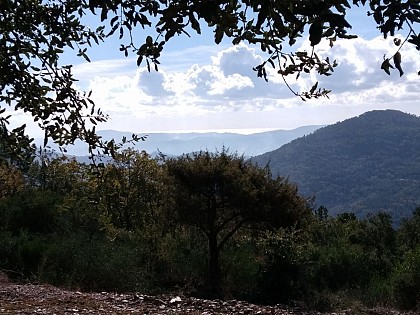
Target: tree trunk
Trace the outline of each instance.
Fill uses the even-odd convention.
[[[209,257],[210,255],[209,264],[209,293],[211,298],[222,298],[222,293],[220,281],[221,281],[221,276],[219,262],[219,250],[217,240],[217,233],[209,233]]]

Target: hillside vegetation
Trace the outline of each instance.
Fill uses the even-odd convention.
[[[107,163],[83,164],[73,159],[52,157],[43,151],[37,159],[20,160],[17,164],[12,157],[0,161],[0,275],[5,274],[13,280],[33,282],[92,292],[141,292],[145,294],[166,294],[242,300],[265,305],[290,304],[312,310],[328,311],[363,305],[374,307],[381,306],[418,311],[420,307],[420,206],[396,228],[390,215],[384,212],[358,219],[352,212],[330,217],[325,207],[314,207],[311,200],[301,195],[297,186],[283,177],[274,177],[268,168],[260,168],[243,157],[226,151],[216,152],[202,151],[178,157],[161,157],[154,159],[144,152],[128,149],[116,152]]]
[[[330,217],[325,207],[314,207],[312,200],[302,197],[297,186],[283,177],[274,177],[268,168],[260,168],[245,158],[224,150],[217,152],[202,151],[178,157],[151,158],[147,153],[127,149],[116,152],[108,162],[88,165],[66,157],[55,157],[41,151],[39,156],[16,162],[13,155],[0,161],[0,275],[5,274],[13,280],[46,284],[85,291],[138,292],[145,294],[166,294],[241,300],[267,305],[286,304],[325,311],[365,305],[372,307],[383,306],[418,311],[420,307],[420,206],[396,228],[390,215],[382,212],[359,219],[352,212]]]
[[[278,174],[288,177],[290,181],[297,184],[301,193],[307,196],[316,195],[316,204],[326,206],[331,213],[353,212],[361,217],[380,211],[391,213],[395,221],[399,222],[402,217],[410,216],[413,209],[420,205],[420,118],[412,115],[393,110],[372,111],[336,124],[319,129],[312,134],[295,140],[274,151],[266,153],[253,159],[257,163],[262,166],[268,164],[273,174]]]

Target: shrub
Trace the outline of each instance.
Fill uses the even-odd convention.
[[[128,291],[136,289],[141,274],[137,264],[136,255],[136,250],[127,243],[115,243],[100,239],[90,239],[82,234],[59,239],[50,247],[46,253],[40,268],[40,279],[54,285],[62,285],[89,291]]]
[[[414,250],[410,251],[405,254],[401,263],[394,268],[391,278],[393,289],[393,294],[397,307],[401,309],[412,309],[420,307],[420,246],[417,246]]]
[[[23,231],[27,231],[31,233],[36,233],[45,234],[50,233],[54,230],[56,221],[56,206],[61,198],[58,195],[54,193],[46,191],[30,190],[23,191],[17,194],[12,198],[1,203],[0,206],[0,211],[4,221],[3,228],[12,232],[16,235]]]
[[[343,244],[338,243],[327,246],[318,247],[316,255],[310,258],[312,264],[309,277],[317,286],[324,287],[330,290],[337,291],[335,290],[350,288],[356,286],[360,286],[365,285],[368,280],[369,274],[369,263],[361,248],[357,245]]]
[[[232,242],[228,243],[221,257],[222,275],[222,287],[225,298],[247,299],[251,299],[256,286],[260,280],[262,263],[257,252],[256,251],[254,242],[249,238],[242,238],[244,239],[234,240]]]
[[[191,294],[197,295],[202,286],[205,281],[205,277],[207,272],[207,255],[206,240],[199,230],[191,227],[179,226],[179,227],[161,236],[160,240],[156,243],[156,255],[154,256],[153,267],[157,284],[164,290],[172,290],[177,288]]]
[[[269,232],[261,239],[259,244],[260,248],[260,252],[264,254],[262,264],[260,281],[256,286],[254,295],[257,302],[270,304],[285,303],[289,303],[291,299],[299,298],[303,295],[301,283],[301,279],[304,261],[302,244],[299,238],[299,231],[291,229],[279,229],[276,233]]]
[[[9,232],[1,232],[0,235],[0,269],[7,272],[8,276],[12,278],[19,276],[22,276],[22,269],[21,260],[19,257],[19,237],[13,235]]]

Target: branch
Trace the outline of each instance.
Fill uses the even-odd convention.
[[[244,223],[248,221],[253,221],[250,219],[243,219],[228,233],[223,237],[222,241],[218,244],[217,249],[220,250],[221,250],[227,241],[242,227]]]
[[[232,221],[236,218],[240,216],[240,213],[236,213],[230,217],[223,222],[216,230],[216,233],[219,233],[228,223]]]

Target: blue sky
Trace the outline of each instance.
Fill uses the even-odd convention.
[[[384,54],[391,56],[396,50],[391,37],[385,40],[375,28],[375,24],[366,15],[365,9],[356,9],[349,12],[347,19],[353,26],[352,32],[362,35],[356,40],[339,40],[331,50],[326,39],[316,46],[317,54],[338,60],[339,65],[333,76],[327,78],[311,76],[305,77],[296,82],[289,81],[297,89],[309,89],[318,79],[322,87],[333,90],[330,99],[311,100],[304,102],[290,93],[282,82],[282,78],[273,71],[269,73],[269,83],[257,78],[251,67],[258,65],[264,55],[253,47],[242,44],[233,47],[227,39],[219,45],[214,44],[211,31],[203,27],[203,34],[190,37],[180,36],[170,41],[166,46],[162,56],[159,72],[147,72],[145,65],[137,67],[135,56],[125,58],[119,50],[119,41],[115,38],[89,50],[88,54],[93,62],[87,63],[70,52],[62,62],[73,64],[75,77],[79,79],[77,86],[82,90],[93,90],[92,96],[97,105],[110,115],[111,119],[98,128],[143,133],[153,132],[206,131],[235,131],[246,133],[277,129],[290,129],[305,125],[330,124],[376,109],[396,109],[413,114],[420,115],[419,93],[420,85],[417,73],[420,69],[420,54],[408,44],[401,49],[403,67],[406,74],[400,78],[397,71],[388,76],[380,68]],[[311,50],[308,38],[304,37],[292,48],[303,50]],[[140,43],[148,33],[140,31],[138,39]],[[397,36],[404,37],[408,33],[405,29]]]

